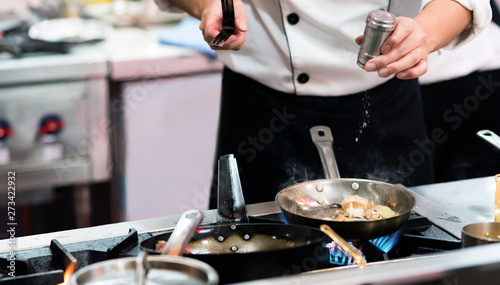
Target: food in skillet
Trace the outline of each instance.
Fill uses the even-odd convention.
[[[395,212],[388,207],[387,206],[375,205],[372,200],[369,201],[366,199],[356,195],[350,195],[344,199],[341,203],[334,203],[330,205],[331,208],[336,209],[335,213],[332,217],[324,218],[325,220],[342,221],[369,220],[376,220],[380,219],[389,218],[395,215]]]
[[[164,240],[160,240],[156,243],[155,248],[155,250],[158,251],[162,251],[164,247],[165,247],[167,242]]]

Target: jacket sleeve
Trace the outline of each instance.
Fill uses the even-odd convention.
[[[183,13],[185,12],[173,4],[168,0],[154,0],[159,9],[165,11],[173,13]]]
[[[451,42],[442,49],[453,49],[466,43],[471,40],[475,37],[490,23],[492,16],[492,12],[489,0],[453,0],[472,12],[472,19],[471,23],[467,26],[465,30]],[[433,0],[422,0],[422,9],[429,3]]]

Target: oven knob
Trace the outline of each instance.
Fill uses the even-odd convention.
[[[59,134],[62,130],[64,126],[64,122],[59,116],[55,115],[50,115],[43,117],[40,123],[40,134],[45,135],[54,135]]]
[[[9,123],[8,122],[4,120],[0,120],[0,141],[5,141],[6,139],[12,135],[12,130]]]

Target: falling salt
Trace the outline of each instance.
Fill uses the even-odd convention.
[[[363,132],[363,130],[367,128],[370,122],[370,111],[369,111],[371,106],[370,99],[367,91],[366,93],[365,91],[362,101],[364,111],[363,112],[363,118],[361,123],[359,124],[360,126],[359,130],[357,131],[357,135],[355,138],[355,142],[359,141]]]

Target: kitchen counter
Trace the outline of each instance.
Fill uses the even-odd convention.
[[[223,65],[213,58],[205,56],[199,52],[186,48],[160,44],[157,39],[157,35],[160,31],[164,31],[175,26],[172,24],[159,26],[153,26],[146,29],[134,28],[116,28],[105,41],[92,44],[83,44],[73,45],[68,54],[35,55],[18,59],[0,59],[0,86],[7,85],[13,85],[21,83],[44,82],[63,79],[70,80],[96,76],[108,76],[115,81],[145,79],[197,72],[220,70]]]
[[[157,34],[169,29],[171,26],[151,27],[146,30],[135,28],[127,28],[117,29],[105,42],[101,43],[98,47],[105,51],[110,65],[110,78],[115,81],[146,79],[182,74],[221,70],[223,65],[212,57],[207,56],[199,52],[186,48],[179,47],[161,44],[158,43]]]
[[[495,177],[487,177],[471,179],[454,182],[442,183],[412,187],[411,190],[440,205],[443,209],[453,214],[470,223],[476,222],[493,221],[494,217],[494,208],[496,184]]]

